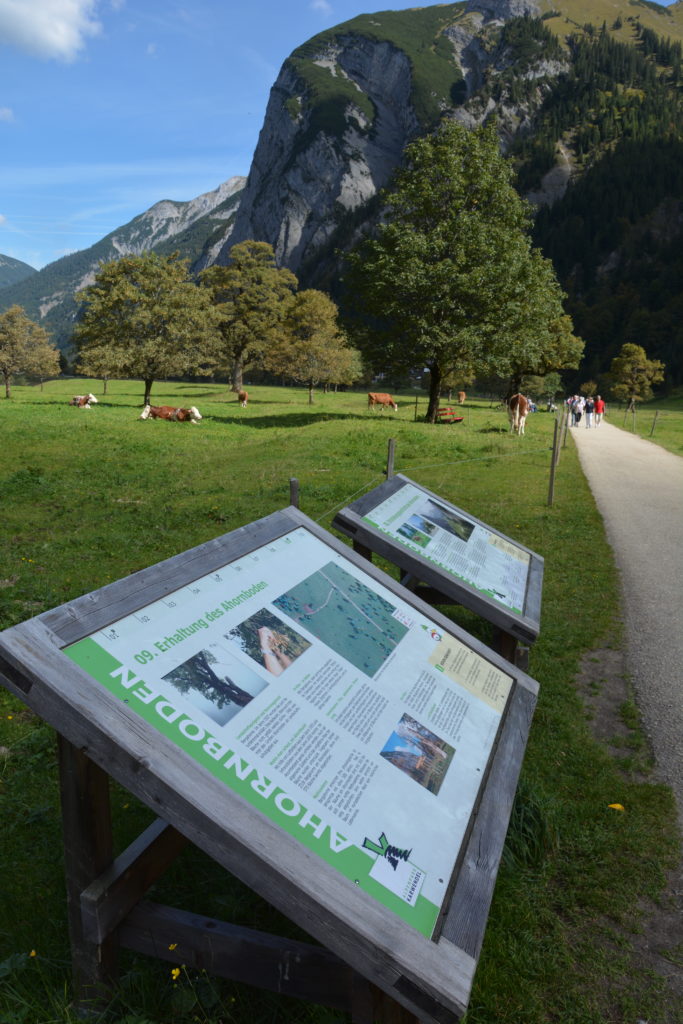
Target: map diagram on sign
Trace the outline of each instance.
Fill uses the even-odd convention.
[[[396,617],[396,607],[335,563],[330,562],[302,582],[273,601],[273,605],[369,676],[373,676],[393,652],[408,631],[408,626]]]

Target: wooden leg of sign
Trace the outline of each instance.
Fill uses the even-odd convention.
[[[497,627],[494,631],[494,648],[507,660],[523,671],[528,673],[529,663],[529,648],[518,641],[516,637]]]
[[[84,754],[59,735],[58,747],[67,893],[67,908],[76,1009],[80,1016],[98,1012],[110,1001],[112,986],[116,978],[116,942],[111,936],[98,944],[84,939],[81,915],[81,893],[112,860],[112,842],[108,776]]]
[[[514,664],[515,662],[515,655],[517,644],[517,639],[512,635],[502,629],[496,628],[494,631],[494,644],[495,648],[505,659]]]
[[[353,543],[353,550],[361,556],[372,562],[373,556],[372,550],[359,542],[354,540]]]
[[[359,975],[355,975],[354,980],[351,1019],[353,1024],[420,1024],[420,1019],[382,990]]]

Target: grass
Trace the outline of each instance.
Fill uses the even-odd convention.
[[[610,413],[609,422],[622,429],[632,432],[645,439],[657,444],[676,455],[683,456],[683,396],[676,394],[669,398],[655,400],[638,407],[635,415],[626,411],[625,407],[613,409]]]
[[[545,556],[541,637],[531,652],[530,673],[542,686],[466,1024],[600,1024],[647,1017],[667,1024],[679,1019],[658,979],[633,959],[632,942],[644,901],[659,899],[679,851],[671,791],[618,764],[590,735],[584,707],[573,685],[580,657],[618,630],[618,586],[610,548],[571,443],[562,451],[552,508],[547,505],[552,416],[541,412],[529,418],[526,438],[510,437],[504,413],[483,402],[467,402],[463,424],[431,426],[414,420],[415,396],[399,396],[399,413],[369,413],[361,394],[322,395],[309,408],[304,390],[250,387],[250,407],[242,410],[221,385],[156,384],[154,402],[198,406],[205,419],[198,425],[138,421],[142,391],[140,382],[111,382],[106,397],[99,382],[55,381],[40,389],[16,387],[12,401],[0,401],[3,453],[0,468],[0,625],[1,629],[289,504],[289,478],[299,479],[302,511],[328,528],[337,509],[384,479],[388,439],[396,439],[396,469]],[[4,1024],[46,1024],[73,1021],[53,732],[5,691],[0,690],[0,863],[4,896],[0,903],[0,1021]],[[169,965],[123,953],[121,983],[106,1019],[114,1024],[170,1024],[288,1021],[333,1024],[341,1015],[186,971],[173,979]],[[296,928],[195,849],[188,850],[155,888],[152,899],[267,931],[301,937]],[[111,787],[117,846],[124,847],[151,819],[151,813],[117,785]],[[68,396],[84,389],[95,391],[100,402],[88,412],[67,406]],[[486,640],[487,626],[463,610],[448,608],[445,612]],[[637,714],[629,704],[621,713],[633,725]],[[608,808],[616,801],[627,809],[622,815]]]

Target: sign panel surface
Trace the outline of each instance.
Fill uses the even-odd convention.
[[[364,515],[362,519],[413,552],[466,583],[487,597],[519,615],[523,614],[531,557],[528,551],[443,502],[408,481],[404,486]]]
[[[65,648],[65,654],[134,711],[242,798],[423,935],[432,937],[486,774],[513,686],[513,678],[457,639],[307,529],[299,527]]]

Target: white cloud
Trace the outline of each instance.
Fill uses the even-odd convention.
[[[326,0],[312,0],[309,6],[311,10],[321,13],[326,16],[330,16],[333,12],[332,5]]]
[[[7,220],[7,219],[5,216],[5,215],[0,214],[0,226],[5,224]]]
[[[24,0],[0,0],[0,44],[11,45],[31,55],[68,61],[74,60],[85,44],[87,38],[97,35],[101,29],[100,23],[94,18],[98,0],[33,0],[29,3]]]
[[[146,50],[146,54],[151,57],[156,56],[157,52],[157,44],[153,42],[147,45]]]
[[[5,122],[12,122],[14,119],[14,115],[12,109],[7,107],[0,107],[0,121]]]

